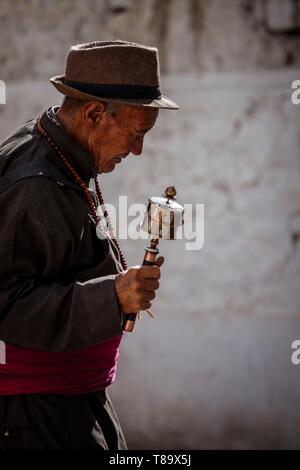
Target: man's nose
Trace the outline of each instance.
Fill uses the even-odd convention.
[[[138,156],[139,155],[141,155],[143,147],[143,144],[144,136],[138,136],[134,141],[131,148],[131,153]]]

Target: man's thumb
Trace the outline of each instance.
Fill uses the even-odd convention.
[[[161,256],[157,258],[154,264],[159,267],[161,267],[165,260],[166,259],[162,256]]]

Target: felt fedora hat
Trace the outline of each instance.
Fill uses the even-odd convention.
[[[161,94],[160,87],[160,77],[158,53],[158,49],[134,43],[117,40],[116,41],[94,42],[72,46],[68,55],[65,75],[55,76],[50,79],[51,83],[64,95],[83,100],[113,101],[132,105],[147,106],[168,109],[180,109],[176,103]]]

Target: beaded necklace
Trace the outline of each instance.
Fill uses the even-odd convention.
[[[91,212],[94,221],[96,225],[99,223],[100,219],[97,213],[97,209],[94,201],[92,197],[89,189],[82,179],[60,149],[47,132],[42,126],[39,119],[37,119],[36,126],[37,131],[45,138],[54,149],[60,158],[71,173],[74,179],[79,185],[83,190],[87,199]],[[114,243],[118,251],[123,269],[126,270],[127,268],[127,264],[118,242],[115,236],[109,216],[108,212],[105,206],[103,196],[98,183],[97,178],[94,178],[95,186],[98,199],[100,204],[103,211],[104,216],[110,235],[111,239]]]

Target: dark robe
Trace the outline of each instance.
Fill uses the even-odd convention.
[[[116,296],[114,278],[119,269],[112,256],[111,248],[107,242],[97,238],[95,228],[85,194],[75,183],[71,174],[49,143],[35,130],[36,119],[28,122],[0,145],[0,212],[1,216],[0,235],[0,340],[20,347],[42,351],[68,351],[95,345],[119,335],[122,331],[123,315],[119,308]],[[119,423],[106,390],[90,394],[72,397],[57,394],[39,394],[8,396],[0,396],[0,448],[79,449],[125,449],[126,445]],[[72,139],[70,135],[45,112],[41,119],[41,124],[67,157],[83,180],[88,183],[96,174],[93,162],[88,152]],[[62,176],[61,181],[44,175],[23,177],[1,191],[1,178],[26,165],[45,162],[52,165]]]

